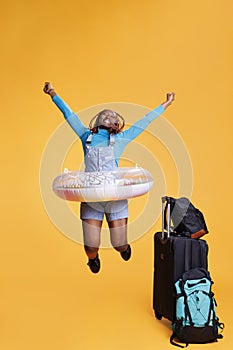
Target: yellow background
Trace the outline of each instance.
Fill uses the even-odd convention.
[[[62,120],[62,116],[42,92],[43,82],[48,80],[53,83],[62,97],[77,111],[97,104],[115,101],[129,102],[153,108],[163,101],[166,92],[172,90],[176,91],[176,101],[164,115],[180,133],[190,153],[194,171],[193,202],[204,212],[210,233],[206,238],[210,246],[209,265],[214,282],[220,320],[226,323],[223,340],[217,344],[189,346],[200,349],[229,349],[232,345],[232,299],[233,293],[232,270],[232,106],[232,61],[233,5],[231,0],[188,0],[72,1],[14,1],[2,3],[1,14],[1,221],[0,345],[1,350],[39,350],[142,349],[151,350],[156,348],[169,349],[169,322],[155,320],[152,311],[153,233],[160,229],[160,221],[144,236],[132,244],[133,256],[130,262],[124,263],[113,249],[101,249],[102,268],[99,275],[92,275],[88,270],[82,246],[68,239],[58,231],[48,218],[41,200],[39,185],[39,169],[43,150],[50,136]],[[166,161],[163,166],[171,189],[174,181]],[[131,216],[138,211],[132,208]]]

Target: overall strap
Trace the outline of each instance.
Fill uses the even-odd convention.
[[[86,141],[86,148],[89,149],[90,147],[93,136],[92,132],[88,137]]]
[[[112,146],[115,144],[115,139],[114,134],[110,134],[110,136],[109,145]]]

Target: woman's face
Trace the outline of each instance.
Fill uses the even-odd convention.
[[[100,125],[105,125],[103,126],[108,127],[110,128],[119,126],[119,120],[117,115],[114,111],[108,110],[104,110],[104,111],[100,113],[97,123]]]
[[[105,109],[100,112],[90,120],[89,126],[90,130],[95,133],[98,131],[98,128],[105,128],[109,130],[109,132],[118,133],[122,130],[125,124],[124,118],[122,116],[115,112],[111,110]]]

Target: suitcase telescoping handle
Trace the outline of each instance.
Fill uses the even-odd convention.
[[[164,196],[162,198],[162,239],[166,238],[165,237],[165,204],[167,201],[167,238],[170,237],[170,231],[171,227],[170,224],[171,219],[170,212],[170,197]]]

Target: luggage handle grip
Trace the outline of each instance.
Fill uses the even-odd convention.
[[[167,201],[168,205],[170,202],[170,197],[166,196],[163,196],[162,198],[162,202],[164,205]]]
[[[171,222],[170,213],[170,197],[166,196],[163,196],[162,199],[162,238],[164,241],[165,237],[165,231],[164,233],[165,227],[165,205],[166,201],[168,205],[167,208],[167,216],[168,214],[167,223],[167,238],[171,237],[170,236],[170,220]]]

